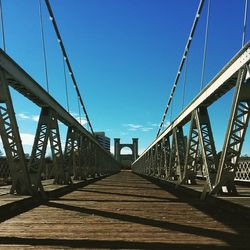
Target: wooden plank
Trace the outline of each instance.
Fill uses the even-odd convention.
[[[7,249],[30,249],[34,247],[42,249],[88,248],[95,249],[187,249],[199,247],[203,249],[209,249],[213,247],[230,246],[234,249],[239,246],[249,250],[250,240],[249,236],[250,230],[250,222],[239,215],[232,215],[214,207],[209,207],[203,202],[196,198],[178,197],[174,194],[163,190],[152,183],[128,171],[111,176],[59,198],[47,202],[40,206],[0,224],[0,248]]]

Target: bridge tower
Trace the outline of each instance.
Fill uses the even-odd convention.
[[[132,144],[121,144],[120,142],[120,138],[115,138],[114,141],[114,149],[115,159],[120,162],[125,166],[123,167],[129,167],[130,169],[132,162],[134,162],[138,157],[138,138],[132,138]],[[121,154],[121,150],[126,147],[129,148],[130,148],[132,152],[132,154]]]

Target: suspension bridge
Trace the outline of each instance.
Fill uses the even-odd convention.
[[[0,133],[4,154],[0,162],[0,176],[1,180],[0,193],[0,249],[61,249],[74,248],[97,249],[213,249],[221,248],[234,249],[249,249],[250,243],[250,160],[242,156],[242,148],[246,142],[250,111],[250,42],[246,41],[248,1],[244,1],[243,22],[242,46],[238,51],[211,80],[206,86],[204,82],[210,13],[210,1],[199,0],[198,6],[170,94],[156,137],[146,149],[138,156],[138,152],[134,153],[131,168],[124,170],[119,159],[102,147],[96,138],[77,80],[49,0],[38,0],[41,35],[46,87],[44,88],[19,64],[8,53],[6,48],[3,4],[0,0],[2,47],[0,54]],[[205,37],[202,66],[201,88],[199,92],[181,112],[167,123],[165,120],[169,110],[172,114],[173,101],[180,78],[187,63],[197,27],[206,3]],[[45,40],[43,7],[46,7],[62,55],[66,98],[66,108],[50,93],[48,62]],[[26,157],[15,109],[13,91],[17,92],[40,110],[30,157]],[[221,123],[211,125],[210,108],[217,104],[227,93],[232,93],[231,105],[227,105],[229,115],[226,131],[221,137],[223,144],[220,151],[216,144],[215,133]],[[66,72],[68,72],[75,92],[79,113],[79,120],[69,112],[69,96]],[[66,141],[62,144],[60,127],[62,123],[67,129]],[[51,149],[52,160],[48,162],[45,151]],[[121,151],[120,139],[116,139],[116,151]],[[138,143],[137,139],[133,139],[134,146]],[[185,91],[191,90],[184,86]]]

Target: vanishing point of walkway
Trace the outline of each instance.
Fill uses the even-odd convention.
[[[5,249],[66,249],[70,248],[101,249],[216,249],[220,247],[234,249],[250,249],[250,224],[243,216],[231,214],[217,207],[212,207],[196,198],[185,197],[184,193],[180,196],[162,189],[154,184],[128,171],[124,171],[117,174],[98,181],[59,198],[44,203],[37,207],[5,221],[0,224],[0,248]]]

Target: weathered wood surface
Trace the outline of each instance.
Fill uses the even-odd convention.
[[[236,187],[238,194],[239,195],[233,196],[227,196],[226,194],[223,196],[213,196],[217,198],[215,199],[220,199],[226,201],[232,205],[237,205],[250,211],[250,183],[245,182],[237,182]],[[185,184],[180,186],[179,189],[183,189],[187,191],[193,191],[197,193],[196,195],[200,197],[201,197],[206,181],[200,179],[196,179],[197,183],[194,185]],[[176,186],[176,180],[175,182],[171,181],[164,181],[166,182],[171,186],[177,187]]]
[[[5,221],[0,224],[0,248],[5,249],[67,249],[72,248],[101,249],[215,249],[222,246],[233,249],[250,249],[250,223],[243,216],[231,214],[215,207],[208,207],[204,202],[194,198],[176,196],[172,193],[165,191],[148,181],[130,172],[126,171],[96,182],[62,197],[48,202],[27,212]]]

